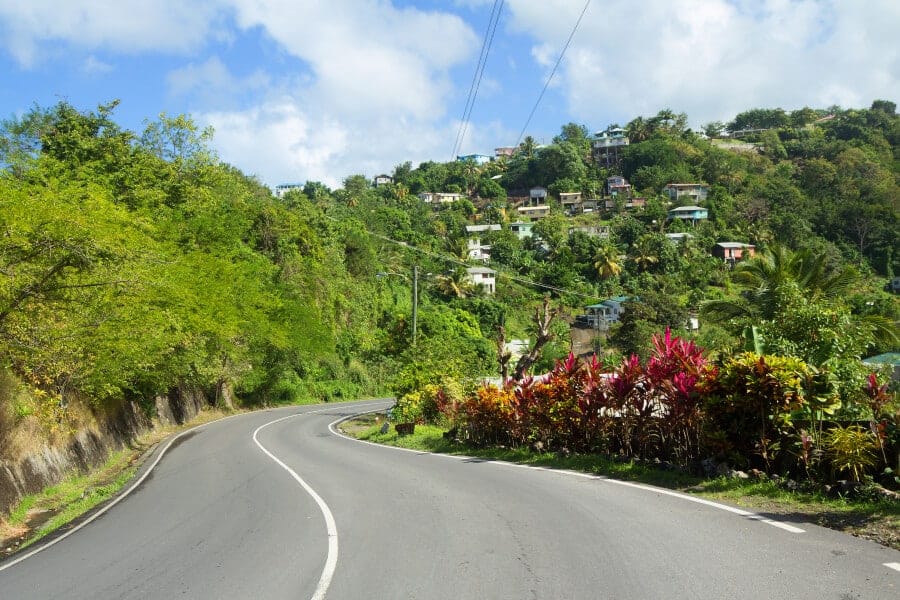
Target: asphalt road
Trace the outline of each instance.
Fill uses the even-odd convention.
[[[379,405],[371,402],[267,410],[211,423],[176,440],[136,489],[94,520],[32,556],[21,554],[0,564],[0,599],[212,598],[219,599],[575,599],[900,599],[900,552],[812,525],[748,514],[654,488],[546,470],[410,452],[367,444],[336,435],[328,426],[338,419]]]

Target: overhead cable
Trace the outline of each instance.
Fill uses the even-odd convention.
[[[518,147],[532,119],[562,60],[590,4],[590,0],[587,0],[556,62],[553,67],[542,90],[539,95],[519,135],[514,147]]]
[[[417,247],[406,242],[395,240],[386,236],[371,231],[364,227],[364,231],[371,236],[387,242],[441,261],[463,267],[471,267],[471,265],[454,257]],[[554,291],[559,293],[593,299],[598,299],[600,296],[565,289],[533,281],[507,273],[495,268],[499,276],[526,285],[547,290]],[[337,222],[341,222],[341,220],[331,216],[325,215],[327,219]]]
[[[480,85],[487,59],[491,49],[495,33],[505,0],[494,0],[494,2],[488,24],[483,40],[482,48],[470,88],[451,156],[451,160],[455,160],[458,153],[461,149]]]

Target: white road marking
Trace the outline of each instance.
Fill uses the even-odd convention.
[[[885,563],[882,565],[892,569],[897,571],[900,572],[900,563],[892,562],[894,563]]]
[[[338,534],[335,520],[329,507],[313,488],[306,483],[297,473],[262,445],[257,438],[258,433],[265,427],[294,417],[299,415],[290,415],[265,424],[256,429],[253,434],[253,440],[260,449],[275,462],[289,473],[316,502],[325,519],[328,537],[328,552],[326,561],[316,589],[311,600],[320,600],[324,599],[333,577],[336,568],[338,556]]]
[[[292,414],[269,422],[262,425],[255,430],[252,437],[258,447],[277,464],[287,471],[315,501],[323,515],[325,520],[328,538],[328,551],[325,565],[314,593],[310,600],[323,600],[329,588],[336,569],[339,551],[338,542],[338,534],[335,520],[331,511],[327,504],[315,490],[292,469],[261,444],[257,436],[260,431],[269,426],[295,417],[335,410],[335,406],[324,409]]]
[[[140,486],[155,468],[167,452],[176,441],[186,434],[200,430],[215,423],[220,423],[224,421],[255,413],[240,413],[198,425],[175,435],[163,448],[152,463],[128,488],[77,525],[60,535],[35,547],[31,550],[14,559],[0,565],[0,573],[57,544],[83,528],[104,514],[124,499]],[[296,416],[321,412],[338,408],[340,406],[332,406],[327,409],[298,413],[290,416]],[[356,406],[370,406],[376,403],[360,404]]]
[[[505,467],[528,469],[534,471],[546,471],[564,475],[585,478],[648,491],[677,498],[733,513],[749,519],[761,522],[795,534],[804,533],[804,529],[785,523],[771,519],[755,513],[702,498],[658,487],[600,476],[581,472],[520,464],[491,459],[483,459],[462,455],[454,455],[433,453],[379,444],[350,437],[336,430],[335,425],[355,417],[344,417],[331,423],[328,429],[334,434],[361,443],[423,455],[427,454],[457,460],[477,460]]]

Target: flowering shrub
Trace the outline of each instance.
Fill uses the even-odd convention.
[[[593,357],[584,362],[571,355],[545,375],[507,382],[503,387],[484,386],[454,402],[447,401],[447,388],[425,389],[419,399],[423,411],[430,406],[461,427],[461,436],[478,445],[498,444],[516,446],[533,444],[543,449],[606,453],[629,457],[672,461],[683,465],[711,456],[740,467],[760,467],[770,472],[814,474],[816,470],[846,473],[857,479],[887,460],[900,427],[900,413],[894,397],[872,376],[862,393],[868,400],[870,431],[829,425],[822,419],[832,416],[833,397],[822,393],[822,373],[797,358],[744,353],[714,365],[708,363],[701,348],[668,332],[653,337],[653,348],[645,365],[634,354],[610,370]],[[874,453],[880,449],[881,462]]]

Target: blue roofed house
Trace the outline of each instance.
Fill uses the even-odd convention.
[[[672,220],[679,219],[690,221],[694,224],[698,221],[708,219],[708,209],[698,206],[682,206],[668,210],[668,218]]]
[[[618,323],[624,310],[623,304],[635,298],[628,296],[618,296],[604,300],[600,303],[589,305],[585,307],[586,312],[584,320],[593,328],[603,330],[607,330],[611,324]]]

